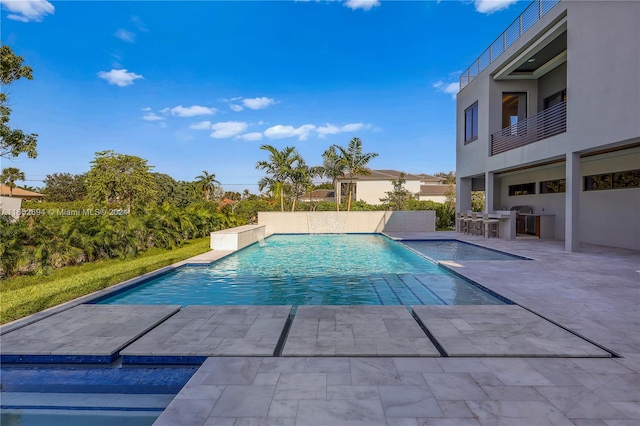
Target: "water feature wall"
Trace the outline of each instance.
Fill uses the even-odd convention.
[[[266,227],[266,235],[277,234],[296,233],[307,234],[336,233],[369,233],[392,232],[435,232],[435,211],[372,211],[342,212],[324,211],[322,212],[258,212],[258,225]]]

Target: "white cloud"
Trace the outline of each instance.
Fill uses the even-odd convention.
[[[360,9],[367,11],[371,10],[373,7],[377,7],[381,4],[379,0],[347,0],[343,5],[353,10]]]
[[[179,106],[172,108],[169,110],[172,115],[180,117],[190,117],[202,115],[213,115],[217,112],[217,108],[210,108],[196,105],[189,107],[184,107],[180,104]],[[166,112],[166,109],[161,111],[162,112]]]
[[[369,129],[373,126],[369,124],[359,123],[350,123],[342,126],[338,126],[330,123],[328,123],[323,126],[317,127],[316,131],[321,138],[327,135],[331,135],[341,133],[358,131],[364,129]]]
[[[167,128],[167,123],[165,122],[161,122],[157,124],[159,125],[159,127],[163,128]]]
[[[474,0],[474,5],[477,12],[483,13],[490,14],[503,9],[507,8],[518,0]]]
[[[121,29],[118,29],[114,35],[116,37],[126,42],[133,43],[135,40],[135,33],[128,31],[124,29],[120,28]]]
[[[130,22],[134,24],[137,28],[140,31],[144,32],[148,32],[148,29],[145,23],[138,17],[134,15],[132,15],[130,19]]]
[[[16,1],[8,0],[0,0],[2,7],[10,12],[7,16],[8,19],[14,20],[27,23],[28,22],[41,22],[46,15],[54,13],[55,8],[52,4],[45,0]]]
[[[132,72],[129,72],[125,69],[113,69],[108,72],[102,71],[98,73],[98,77],[105,79],[109,84],[116,85],[120,87],[124,87],[133,84],[134,80],[143,78],[143,75],[138,75]]]
[[[256,98],[246,98],[242,100],[243,105],[250,109],[255,110],[262,109],[274,104],[275,104],[275,100],[270,98],[264,97],[260,97]]]
[[[214,130],[210,135],[210,137],[218,139],[230,138],[244,132],[248,127],[247,123],[243,122],[231,121],[226,122],[219,122],[212,125],[210,129]]]
[[[444,93],[450,94],[455,101],[456,96],[460,89],[460,85],[459,82],[445,83],[441,81],[436,82],[432,86],[438,91]]]
[[[230,107],[231,110],[238,112],[243,110],[244,108],[242,106],[235,104],[231,104]]]
[[[273,139],[279,139],[293,137],[298,137],[299,140],[303,141],[308,139],[309,133],[317,128],[313,125],[307,124],[296,128],[289,126],[277,125],[269,128],[264,131],[264,135],[268,138]]]
[[[142,119],[146,121],[161,121],[167,119],[164,117],[158,116],[158,115],[152,112],[149,112],[143,116]]]
[[[212,125],[211,121],[204,121],[196,123],[195,123],[189,126],[190,129],[201,130],[210,130]]]
[[[262,133],[258,132],[250,132],[252,133],[247,133],[239,136],[239,138],[240,138],[246,141],[256,141],[261,140],[263,136]]]
[[[140,109],[143,111],[149,111],[153,110],[149,107],[145,107]]]

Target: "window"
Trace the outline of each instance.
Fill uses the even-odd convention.
[[[502,98],[502,128],[510,128],[511,134],[516,135],[520,130],[517,125],[519,121],[526,119],[526,105],[527,93],[503,93]]]
[[[526,195],[535,194],[535,186],[536,188],[535,181],[531,183],[520,184],[514,185],[509,185],[509,196]]]
[[[475,103],[465,110],[465,143],[468,143],[478,138],[478,102],[476,101]]]
[[[563,91],[558,92],[551,96],[545,99],[544,100],[544,109],[546,109],[556,105],[564,101],[566,101],[567,97],[566,94],[566,90],[561,90]]]
[[[562,193],[566,192],[566,179],[559,179],[557,180],[544,181],[540,182],[540,189],[539,194],[557,193]]]
[[[640,169],[636,169],[636,170],[617,172],[586,176],[584,178],[584,190],[587,191],[612,189],[635,188],[640,188]]]

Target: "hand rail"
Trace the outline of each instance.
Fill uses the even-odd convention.
[[[493,62],[529,29],[538,21],[561,0],[534,0],[523,12],[471,65],[460,77],[460,91]]]
[[[497,132],[491,135],[491,156],[517,148],[566,132],[566,111],[567,101],[564,101],[541,112],[536,115],[520,121]]]

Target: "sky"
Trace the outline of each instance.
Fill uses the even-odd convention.
[[[10,127],[38,134],[38,159],[29,159],[24,155],[10,161],[2,159],[1,167],[17,167],[26,173],[26,185],[41,187],[47,174],[87,172],[97,152],[107,150],[142,157],[158,172],[189,182],[205,170],[215,174],[225,190],[258,192],[256,183],[263,175],[254,165],[268,156],[259,146],[267,143],[279,149],[293,145],[309,165],[321,165],[321,154],[332,145],[346,146],[353,137],[361,138],[364,152],[374,152],[380,155],[369,163],[370,168],[432,174],[455,169],[455,100],[460,75],[525,8],[530,1],[503,0],[437,1],[350,0],[346,1],[108,1],[29,1],[1,0],[0,32],[2,43],[10,46],[33,70],[33,80],[20,79],[5,88],[12,110]]]

